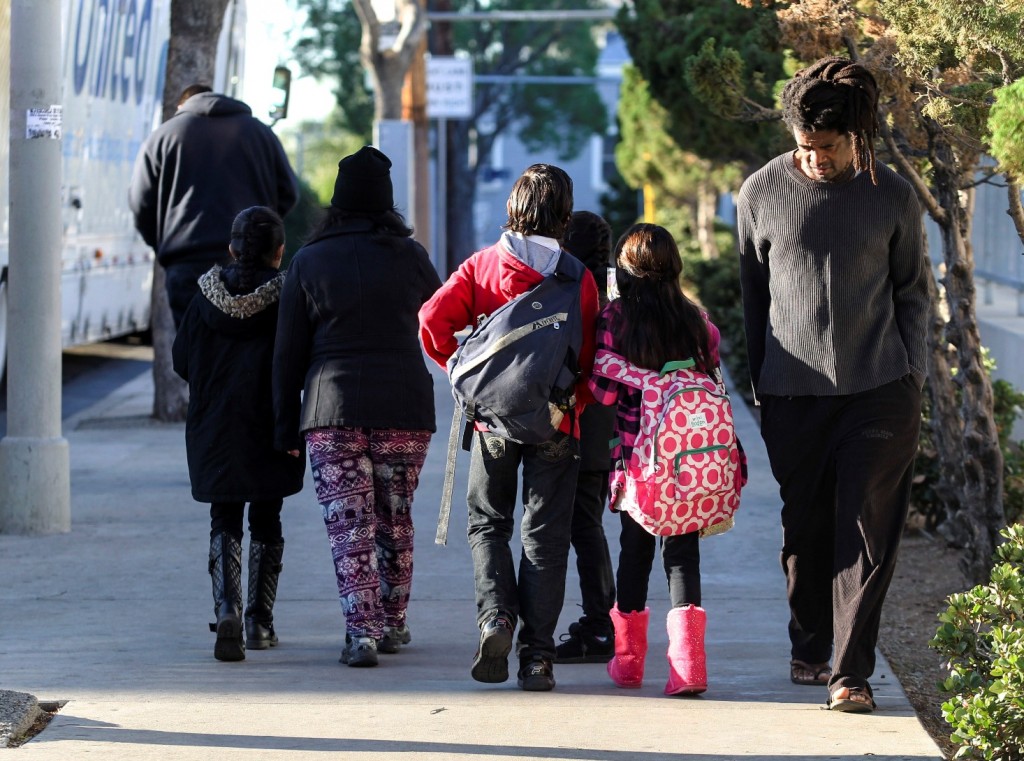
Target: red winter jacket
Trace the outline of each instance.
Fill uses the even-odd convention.
[[[545,277],[519,257],[540,244],[505,233],[498,243],[476,253],[462,264],[419,310],[420,336],[425,352],[443,368],[458,346],[455,334],[468,326],[476,327],[480,318],[489,315],[501,306],[539,283]],[[582,341],[579,360],[581,375],[576,387],[576,420],[586,405],[594,401],[587,384],[592,371],[595,352],[596,319],[599,311],[598,291],[592,274],[585,269],[581,285]],[[561,431],[569,433],[569,416],[562,420]],[[574,436],[579,437],[577,424]]]

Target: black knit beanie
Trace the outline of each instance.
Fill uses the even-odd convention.
[[[393,190],[390,174],[391,161],[384,153],[370,146],[365,146],[355,153],[340,160],[331,206],[345,211],[374,212],[388,211],[394,207]]]

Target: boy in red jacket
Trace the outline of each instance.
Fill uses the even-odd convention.
[[[577,385],[577,414],[564,417],[559,433],[540,445],[522,445],[478,429],[474,435],[468,489],[468,533],[473,559],[480,642],[470,674],[479,682],[497,683],[506,681],[514,631],[518,622],[519,687],[527,691],[550,691],[555,685],[552,664],[555,655],[554,634],[563,601],[573,503],[578,467],[578,416],[592,396],[585,385],[593,365],[598,293],[592,273],[585,271],[581,282],[582,342],[579,360],[581,375]],[[443,367],[458,345],[455,334],[539,283],[555,266],[573,207],[572,181],[564,171],[554,165],[538,164],[529,167],[514,185],[507,203],[508,220],[500,241],[467,259],[419,312],[421,340],[428,355]],[[520,530],[523,548],[518,577],[510,550],[520,463],[522,467],[524,513]]]

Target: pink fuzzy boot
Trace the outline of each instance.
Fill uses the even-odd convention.
[[[644,672],[644,662],[647,650],[647,633],[649,618],[649,609],[645,608],[642,612],[622,613],[615,605],[610,613],[614,629],[615,655],[607,665],[607,672],[617,686],[627,688],[641,688]]]
[[[706,622],[706,613],[704,609],[690,604],[681,608],[673,608],[667,615],[667,629],[669,637],[669,646],[667,656],[669,664],[669,678],[664,691],[666,695],[687,694],[698,694],[707,690],[706,658],[704,645]]]

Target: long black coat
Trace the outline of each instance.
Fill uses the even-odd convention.
[[[285,276],[281,273],[246,296],[232,296],[222,281],[218,266],[200,278],[200,289],[185,314],[172,348],[174,370],[189,383],[190,395],[186,427],[187,460],[194,499],[201,502],[248,502],[282,498],[301,491],[306,458],[292,457],[273,448],[273,411],[271,387],[271,371],[280,291]]]
[[[294,449],[302,440],[301,431],[333,426],[436,431],[433,385],[418,338],[418,310],[442,284],[424,248],[410,237],[372,234],[369,220],[352,219],[333,226],[298,251],[289,266],[281,300],[274,371],[276,425],[275,444],[281,449]]]

